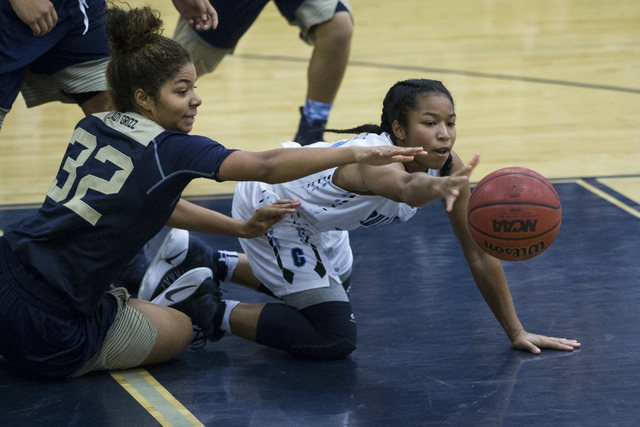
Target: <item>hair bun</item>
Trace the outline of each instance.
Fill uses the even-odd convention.
[[[107,12],[109,16],[107,21],[106,32],[111,44],[112,55],[120,52],[130,52],[135,51],[149,44],[156,42],[161,35],[163,22],[160,18],[159,12],[147,6],[146,7],[128,10],[124,10],[117,8],[110,8]]]

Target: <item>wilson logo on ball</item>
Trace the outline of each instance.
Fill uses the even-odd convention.
[[[530,258],[540,253],[545,250],[545,246],[544,241],[540,241],[536,244],[528,247],[524,247],[504,248],[498,245],[494,245],[486,241],[484,241],[487,252],[491,253],[495,255],[500,255],[499,258],[507,260],[518,260],[518,258],[523,257]],[[505,255],[513,259],[505,258]]]

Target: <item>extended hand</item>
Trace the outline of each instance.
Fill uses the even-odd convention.
[[[273,225],[285,218],[286,213],[287,214],[295,213],[295,209],[302,204],[298,201],[284,199],[280,199],[272,204],[260,207],[246,223],[246,236],[242,236],[245,238],[254,238],[264,235]]]
[[[218,24],[218,17],[217,13],[208,0],[172,0],[173,3],[176,9],[184,19],[188,21],[189,26],[193,27],[197,30],[204,30],[215,29]]]
[[[21,20],[30,27],[35,36],[40,36],[48,33],[54,28],[58,20],[58,15],[51,1],[47,0],[9,0],[14,11]]]
[[[445,201],[445,207],[447,212],[451,212],[456,199],[459,195],[462,187],[468,184],[471,173],[477,165],[479,161],[479,154],[476,154],[472,160],[465,166],[461,169],[453,173],[449,176],[442,180],[438,190]]]
[[[386,146],[378,146],[374,147],[354,147],[356,150],[356,163],[363,163],[375,166],[384,165],[396,162],[405,162],[412,161],[415,155],[425,155],[428,153],[421,147],[408,147]]]
[[[512,348],[527,351],[534,354],[538,354],[541,352],[541,348],[547,348],[559,350],[570,351],[580,347],[582,345],[575,340],[570,340],[563,338],[548,337],[546,336],[533,334],[523,331],[512,340]]]

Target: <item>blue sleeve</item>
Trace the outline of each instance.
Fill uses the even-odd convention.
[[[172,202],[178,198],[190,181],[196,178],[206,178],[218,181],[219,168],[228,155],[234,151],[226,148],[217,142],[204,136],[190,135],[179,132],[166,131],[151,142],[145,151],[143,162],[142,182],[145,190],[152,200],[158,201],[163,200]]]

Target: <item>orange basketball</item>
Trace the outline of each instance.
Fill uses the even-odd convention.
[[[549,181],[535,171],[517,166],[498,170],[484,177],[474,188],[471,194],[468,207],[468,221],[471,235],[484,251],[501,260],[514,261],[523,261],[534,257],[545,251],[555,239],[561,224],[561,204],[557,193]]]

